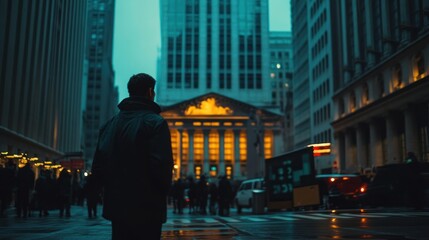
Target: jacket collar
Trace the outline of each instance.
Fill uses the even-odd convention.
[[[118,107],[121,111],[132,111],[145,110],[149,110],[154,112],[158,114],[162,111],[159,105],[152,101],[146,98],[138,96],[132,96],[122,100],[119,104]]]

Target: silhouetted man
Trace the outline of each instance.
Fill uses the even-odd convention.
[[[101,128],[97,147],[92,168],[92,173],[95,181],[104,188],[103,217],[112,221],[112,238],[121,240],[130,239],[160,239],[161,235],[162,223],[166,223],[166,203],[168,191],[171,184],[173,163],[170,134],[167,122],[159,114],[161,109],[154,101],[155,91],[154,93],[155,80],[147,74],[141,73],[131,77],[127,86],[130,97],[126,98],[118,105],[120,112],[110,120]]]

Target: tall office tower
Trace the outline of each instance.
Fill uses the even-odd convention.
[[[293,63],[292,58],[293,54],[292,41],[292,32],[277,32],[269,32],[270,57],[271,101],[271,105],[275,108],[279,109],[283,117],[282,126],[283,132],[284,152],[293,150],[293,108],[292,79]]]
[[[1,0],[0,5],[0,148],[1,153],[0,164],[4,163],[6,155],[22,164],[29,159],[38,161],[53,160],[63,157],[65,152],[81,151],[81,127],[82,121],[81,100],[87,5],[85,0],[68,1],[64,0],[17,1],[13,0]]]
[[[88,165],[93,157],[98,139],[99,128],[117,111],[116,106],[118,102],[118,89],[114,85],[114,71],[112,65],[113,39],[114,13],[115,0],[89,0],[88,5],[87,45],[86,55],[86,59],[88,67],[86,91],[86,105],[84,117],[84,157]]]
[[[309,27],[308,12],[309,5],[308,1],[296,0],[292,0],[291,3],[292,25],[293,39],[293,60],[294,64],[293,81],[294,127],[294,144],[296,149],[312,143],[312,113],[310,87],[310,79],[309,50],[309,46],[308,25]]]
[[[336,2],[339,28],[335,30],[339,33],[337,48],[341,50],[340,60],[338,68],[340,79],[335,83],[334,108],[335,112],[333,126],[335,131],[337,158],[342,169],[350,171],[358,171],[363,169],[386,164],[404,162],[407,152],[414,152],[420,161],[429,161],[429,141],[428,136],[429,116],[429,19],[428,14],[429,2],[415,0],[385,1],[381,0],[371,1],[360,1],[355,0]]]
[[[258,106],[267,106],[271,104],[269,78],[269,53],[268,32],[268,0],[248,0],[244,1],[236,0],[188,0],[184,1],[166,0],[161,0],[161,36],[162,40],[161,53],[160,79],[157,84],[157,101],[162,105],[169,105],[210,92],[214,92]]]

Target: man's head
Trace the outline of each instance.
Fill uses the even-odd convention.
[[[155,86],[155,79],[149,75],[144,73],[138,73],[140,74],[133,75],[130,79],[127,85],[128,91],[130,96],[139,96],[147,98],[153,101],[155,96],[154,88]]]

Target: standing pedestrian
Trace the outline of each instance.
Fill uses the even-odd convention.
[[[216,207],[218,200],[218,188],[215,182],[211,182],[209,186],[209,196],[210,194],[209,201],[209,208],[210,214],[215,215],[216,213]]]
[[[87,204],[88,218],[97,217],[97,204],[100,200],[101,196],[100,195],[100,189],[96,186],[94,181],[93,179],[93,175],[89,175],[86,180],[86,182],[83,188],[83,193],[87,200]]]
[[[31,168],[30,163],[26,163],[25,166],[19,169],[17,175],[17,185],[16,204],[17,216],[26,218],[28,216],[29,212],[30,200],[30,196],[34,188],[34,181],[35,175],[32,169]]]
[[[219,215],[224,216],[229,216],[231,199],[232,199],[232,187],[230,182],[227,178],[226,176],[222,176],[220,181],[219,182]]]
[[[58,189],[57,191],[58,195],[58,199],[59,213],[60,217],[64,217],[64,210],[67,218],[71,216],[71,209],[72,187],[72,177],[70,173],[69,173],[67,169],[63,169],[60,173],[60,174],[57,180],[57,185]]]
[[[208,194],[209,194],[207,182],[205,175],[202,175],[200,179],[197,184],[197,193],[199,205],[199,213],[204,215],[207,214],[207,210]]]
[[[197,195],[196,197],[197,192],[196,185],[192,176],[191,176],[189,177],[188,178],[188,188],[189,206],[189,214],[192,214],[196,212],[197,202]]]
[[[167,122],[159,115],[161,109],[154,101],[155,94],[154,90],[155,80],[148,74],[141,73],[131,77],[127,86],[130,97],[126,98],[118,105],[120,112],[106,123],[101,129],[92,167],[92,171],[95,181],[104,188],[103,203],[103,217],[112,221],[112,240],[137,239],[160,239],[161,235],[162,223],[166,223],[167,203],[167,196],[171,185],[173,164],[170,133]]]
[[[12,200],[13,190],[15,183],[15,170],[16,166],[12,161],[10,158],[9,160],[6,164],[5,168],[0,168],[0,217],[6,216],[6,209],[9,207]]]

